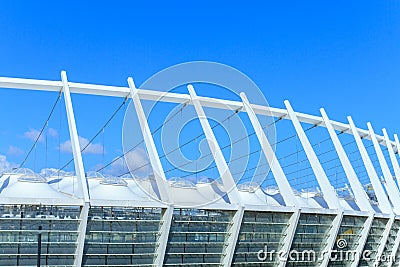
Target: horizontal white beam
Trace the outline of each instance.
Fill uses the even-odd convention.
[[[0,88],[24,89],[31,90],[52,91],[59,92],[62,88],[62,81],[41,80],[17,78],[0,77]],[[68,83],[71,93],[119,97],[127,97],[130,93],[130,88],[121,86],[111,86],[70,82]],[[149,100],[174,103],[186,103],[191,100],[189,94],[182,94],[143,89],[138,90],[139,97],[143,100]],[[207,107],[236,110],[243,107],[242,101],[233,101],[197,96],[202,106]],[[255,114],[272,116],[279,118],[289,119],[286,109],[274,108],[251,104]],[[300,122],[311,124],[325,126],[322,117],[296,112],[296,114]],[[331,121],[333,128],[338,131],[349,132],[350,128],[348,124],[334,121]],[[361,136],[370,139],[368,131],[363,129],[357,129]],[[376,135],[377,141],[386,147],[385,138],[380,135]],[[398,150],[394,141],[389,141],[396,153]]]

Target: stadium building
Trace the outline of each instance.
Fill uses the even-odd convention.
[[[366,129],[357,128],[351,117],[345,123],[331,120],[322,108],[318,116],[295,112],[287,100],[284,109],[251,104],[245,94],[241,94],[241,101],[237,101],[198,96],[192,86],[188,85],[189,93],[182,94],[135,88],[132,79],[128,79],[128,87],[107,86],[69,82],[63,71],[61,81],[56,81],[10,78],[0,78],[0,88],[8,88],[60,92],[64,98],[73,155],[74,173],[62,172],[36,173],[26,167],[3,172],[0,179],[0,266],[130,266],[226,266],[398,266],[400,262],[400,193],[397,179],[400,175],[399,158],[400,144],[396,134],[392,139],[383,128],[382,135],[375,133],[370,123]],[[117,178],[97,172],[85,171],[80,147],[71,94],[83,94],[132,99],[153,174],[146,177],[135,177],[129,174]],[[161,101],[192,106],[197,114],[203,133],[210,145],[220,179],[201,179],[195,183],[181,178],[167,179],[140,101]],[[205,108],[230,110],[246,116],[263,155],[271,170],[268,176],[271,184],[237,183],[217,141],[214,129],[206,115]],[[308,167],[289,171],[287,162],[278,155],[279,141],[272,145],[259,120],[259,116],[269,116],[292,126],[298,145],[295,161],[305,163]],[[319,147],[329,142],[332,147],[329,151],[335,155],[336,166],[330,167],[321,158],[326,152],[318,152]],[[324,131],[328,139],[313,141],[310,131]],[[311,187],[302,186],[300,173],[315,180]],[[341,178],[345,180],[340,188],[333,182],[339,178],[339,172],[331,172],[340,168]],[[299,257],[291,251],[309,251],[315,254]],[[348,256],[338,259],[334,257],[347,252]],[[305,156],[298,159],[299,151]],[[355,151],[347,150],[352,145]]]

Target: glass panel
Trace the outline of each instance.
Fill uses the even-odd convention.
[[[161,209],[155,208],[139,208],[117,207],[92,207],[89,212],[89,216],[84,251],[83,266],[105,265],[116,266],[135,266],[141,264],[152,265],[154,258],[156,248],[158,244],[158,235],[161,223]]]
[[[357,256],[355,252],[359,243],[359,239],[361,238],[361,233],[364,227],[364,224],[367,218],[365,217],[357,217],[353,216],[345,215],[342,219],[341,225],[339,229],[338,235],[336,239],[338,240],[340,239],[345,240],[346,245],[342,248],[338,248],[336,241],[334,245],[334,250],[341,251],[331,256],[335,257],[336,255],[336,260],[330,262],[328,266],[351,266],[356,256]]]
[[[270,255],[273,257],[269,257],[264,261],[258,260],[258,251],[263,250],[267,245],[268,251],[280,251],[284,244],[283,244],[288,225],[289,220],[292,214],[290,213],[255,212],[249,212],[244,212],[243,220],[240,231],[233,260],[233,266],[275,266],[277,262],[277,258],[276,255]]]
[[[234,212],[228,211],[215,210],[179,209],[175,209],[171,226],[166,254],[164,262],[165,266],[186,266],[184,265],[201,266],[207,264],[207,266],[219,266],[231,220],[233,216]]]
[[[395,257],[392,257],[393,247],[395,244],[396,239],[398,232],[400,229],[400,222],[399,220],[395,220],[392,227],[387,241],[385,247],[384,251],[382,255],[382,260],[380,264],[380,266],[389,266],[389,264],[392,260],[393,263],[396,259],[396,256],[395,254]],[[397,254],[399,252],[397,250],[396,254]]]
[[[377,251],[382,239],[384,230],[385,230],[388,219],[382,218],[374,218],[371,228],[369,232],[367,240],[365,245],[363,250],[367,250],[371,251],[370,259],[375,259]],[[372,260],[369,261],[361,259],[359,265],[360,266],[373,266],[374,261]]]
[[[296,251],[300,253],[308,250],[314,252],[311,254],[304,254],[300,258],[293,260],[289,260],[287,266],[319,266],[320,262],[319,260],[324,249],[326,248],[329,232],[332,226],[332,222],[335,217],[334,215],[312,214],[301,214],[299,220],[295,235],[292,246],[291,251]]]
[[[72,266],[74,261],[74,257],[77,241],[79,223],[80,207],[24,205],[4,205],[0,207],[0,265],[5,266],[36,266],[37,260],[38,247],[39,225],[42,229],[41,233],[41,263],[44,265],[53,265]]]

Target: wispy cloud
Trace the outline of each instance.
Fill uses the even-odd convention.
[[[31,128],[29,131],[24,132],[23,137],[24,137],[33,141],[37,141],[36,140],[38,137],[40,133],[40,131],[36,129]],[[44,140],[43,133],[39,138],[38,142],[44,142]]]
[[[81,153],[88,154],[102,154],[104,150],[103,146],[100,144],[96,143],[92,143]],[[61,152],[72,153],[72,147],[71,142],[69,139],[61,144],[59,148]],[[89,142],[89,140],[83,137],[78,136],[80,137],[78,137],[81,149],[83,149]]]
[[[41,131],[33,128],[30,128],[29,131],[24,132],[23,137],[29,139],[33,141],[36,141]],[[58,136],[58,132],[56,129],[52,128],[48,128],[47,131],[48,136],[52,137],[54,138]],[[38,141],[39,142],[44,142],[45,135],[45,131],[40,137]]]
[[[7,154],[10,155],[15,156],[19,156],[23,154],[24,152],[23,150],[16,146],[14,146],[10,145],[8,149],[8,150]]]
[[[143,177],[150,175],[152,172],[151,165],[149,164],[149,160],[146,151],[140,148],[129,152],[125,156],[125,158],[120,158],[113,163],[110,168],[107,172],[109,174],[118,176],[129,171],[130,170],[132,174],[136,176]]]
[[[47,130],[49,136],[53,137],[57,137],[58,135],[58,131],[57,130],[53,128],[49,128],[48,131]]]
[[[19,166],[18,164],[11,162],[8,161],[6,156],[4,155],[0,155],[0,172],[11,170],[13,168],[15,168]]]

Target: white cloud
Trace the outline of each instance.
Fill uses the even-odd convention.
[[[23,137],[29,139],[33,141],[36,141],[40,133],[40,131],[36,129],[32,128],[30,128],[29,131],[24,132]],[[52,137],[54,138],[58,136],[58,132],[57,130],[53,128],[49,128],[47,131],[48,136]],[[43,132],[38,141],[39,142],[44,142],[45,134]]]
[[[48,131],[48,135],[52,137],[57,137],[58,135],[58,131],[57,130],[53,128],[49,128]]]
[[[40,131],[32,128],[30,130],[25,132],[23,135],[24,137],[33,141],[37,141],[36,140],[38,137],[40,133]],[[40,142],[44,142],[44,138],[43,135],[41,135],[38,141]]]
[[[45,177],[48,176],[62,176],[70,173],[63,170],[60,170],[56,168],[43,168],[42,170],[41,168],[40,175],[41,175]]]
[[[97,143],[92,143],[81,153],[86,154],[102,154],[104,149],[102,145]],[[58,148],[63,152],[72,153],[72,147],[71,142],[72,141],[68,140],[59,145],[61,146]],[[83,149],[89,142],[89,140],[83,137],[81,137],[79,136],[78,138],[81,149]]]
[[[23,150],[16,146],[14,146],[10,145],[7,153],[8,155],[19,156],[23,154],[24,152]]]
[[[135,176],[144,177],[149,176],[152,172],[151,165],[149,164],[149,160],[147,154],[144,149],[139,148],[129,152],[125,156],[125,158],[120,158],[113,163],[112,162],[110,169],[106,171],[109,174],[117,176],[128,172],[130,169]],[[129,165],[129,170],[128,168]]]
[[[7,161],[7,159],[5,155],[0,155],[0,172],[11,170],[13,168],[17,168],[19,165],[15,163]]]

